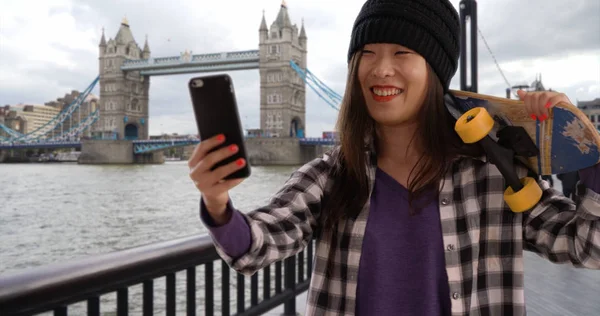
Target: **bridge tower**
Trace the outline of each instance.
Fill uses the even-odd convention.
[[[137,44],[132,34],[128,21],[124,18],[114,39],[105,40],[104,30],[99,44],[100,104],[100,119],[93,132],[93,136],[104,138],[129,139],[148,139],[149,93],[149,76],[141,76],[138,71],[125,72],[120,69],[125,60],[150,59],[150,50],[146,39],[143,51]]]
[[[260,101],[260,125],[262,132],[281,137],[305,137],[305,83],[291,67],[289,61],[292,60],[304,70],[307,66],[307,37],[303,22],[299,32],[296,24],[292,25],[285,0],[281,4],[277,18],[268,29],[263,10],[263,15],[259,30],[259,43]]]

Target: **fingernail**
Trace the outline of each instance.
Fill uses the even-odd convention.
[[[236,163],[238,166],[243,166],[245,162],[243,158],[241,158],[237,160]]]
[[[545,108],[547,108],[547,109],[551,107],[552,103],[551,105],[551,102],[547,102],[549,103],[546,103]]]
[[[533,120],[536,120],[537,118],[535,114],[532,114],[531,117]]]
[[[540,121],[543,121],[547,119],[547,115],[545,114],[540,117]]]
[[[237,145],[234,144],[229,146],[229,150],[232,152],[236,152],[238,148]]]
[[[217,140],[220,141],[220,142],[225,140],[225,136],[223,134],[219,134],[217,137]]]

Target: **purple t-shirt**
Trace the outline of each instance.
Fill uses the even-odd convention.
[[[443,244],[437,196],[433,195],[425,196],[420,201],[424,207],[415,215],[409,215],[408,190],[389,175],[378,168],[375,183],[371,198],[371,204],[363,244],[358,277],[357,290],[356,315],[410,315],[435,316],[450,315],[451,306],[448,279],[446,274]]]

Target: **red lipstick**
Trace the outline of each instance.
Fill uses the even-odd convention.
[[[378,85],[371,87],[370,91],[372,98],[377,102],[386,102],[390,101],[396,97],[403,93],[403,90],[397,87],[388,85],[382,86],[384,85]],[[382,96],[375,94],[374,89],[381,90],[388,90],[392,89],[396,90],[400,90],[399,93],[386,96]]]

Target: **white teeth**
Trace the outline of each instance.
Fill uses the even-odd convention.
[[[376,95],[381,96],[386,96],[395,95],[399,94],[402,90],[400,89],[373,89],[373,91]]]

